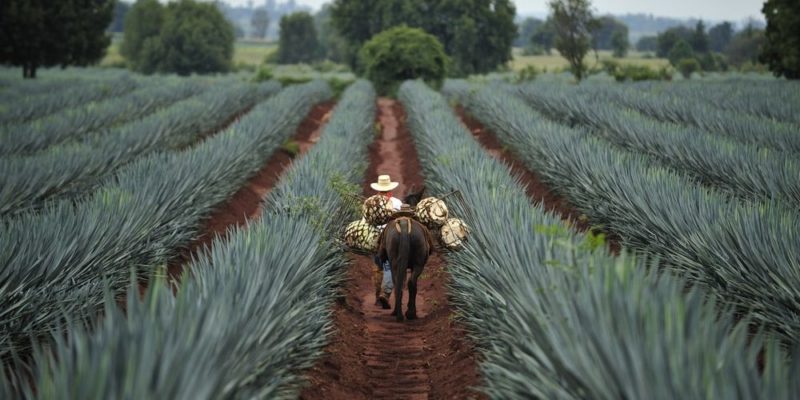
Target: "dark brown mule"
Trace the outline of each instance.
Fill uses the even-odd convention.
[[[407,216],[402,216],[389,222],[386,226],[382,235],[378,254],[381,262],[388,260],[391,266],[392,278],[394,286],[395,302],[393,313],[398,321],[403,321],[402,306],[402,298],[403,288],[406,278],[407,269],[411,269],[412,273],[408,280],[409,297],[406,316],[409,320],[416,319],[416,306],[417,282],[432,251],[432,244],[429,231],[423,224]]]

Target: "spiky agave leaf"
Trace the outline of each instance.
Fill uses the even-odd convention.
[[[596,224],[609,227],[635,249],[663,259],[668,267],[707,287],[728,303],[736,306],[760,324],[766,323],[789,343],[795,343],[800,329],[800,256],[800,214],[775,202],[755,203],[741,201],[694,183],[691,179],[652,164],[645,156],[623,152],[583,131],[547,121],[519,99],[492,92],[491,88],[484,88],[467,97],[465,103],[471,112],[491,128],[504,143],[517,150],[522,160]]]
[[[275,83],[267,83],[259,86],[235,83],[225,80],[205,90],[203,94],[179,102],[170,107],[139,120],[109,130],[106,134],[98,135],[78,144],[55,146],[35,156],[25,157],[11,157],[0,160],[0,215],[8,215],[42,208],[46,202],[59,199],[86,196],[102,182],[103,178],[120,167],[146,154],[160,150],[177,150],[197,140],[198,136],[219,126],[233,115],[276,92],[281,87]]]
[[[700,286],[687,290],[687,281],[657,271],[657,263],[627,256],[615,258],[602,249],[586,246],[586,236],[570,232],[570,228],[538,206],[532,206],[518,183],[505,166],[490,157],[473,139],[440,96],[418,82],[403,84],[398,95],[404,103],[429,185],[435,189],[460,188],[466,204],[453,203],[472,229],[470,240],[462,251],[449,255],[452,281],[450,292],[461,319],[467,324],[483,355],[484,390],[493,398],[750,398],[772,394],[776,398],[791,398],[798,384],[789,377],[798,372],[796,366],[787,365],[782,352],[774,351],[775,379],[761,377],[756,361],[761,336],[757,335],[751,348],[747,321],[736,321],[730,309],[717,307],[711,296]],[[554,225],[561,229],[538,229]]]
[[[129,296],[127,317],[115,310],[116,304],[110,297],[105,303],[110,315],[95,331],[88,332],[77,327],[70,331],[69,340],[57,342],[52,352],[39,353],[36,360],[37,372],[34,387],[48,387],[48,392],[28,393],[27,397],[50,398],[66,393],[75,393],[86,399],[166,397],[180,399],[227,398],[294,398],[301,382],[300,371],[310,366],[319,355],[330,334],[330,302],[342,273],[343,256],[321,229],[343,203],[332,182],[337,179],[355,183],[362,179],[366,163],[351,163],[365,157],[367,144],[370,140],[375,109],[375,95],[370,83],[359,81],[346,90],[317,145],[292,165],[269,195],[261,219],[231,232],[226,241],[214,241],[210,252],[192,263],[182,280],[175,299],[162,286],[152,287],[143,300]],[[321,211],[284,212],[286,205],[306,196],[319,197]]]
[[[320,81],[288,88],[260,105],[225,131],[184,152],[152,154],[123,167],[89,199],[74,204],[70,201],[59,202],[38,214],[26,213],[4,221],[0,228],[0,260],[2,281],[0,301],[5,312],[0,317],[0,358],[7,360],[12,351],[24,352],[31,346],[31,339],[40,338],[64,319],[93,318],[103,302],[103,292],[98,280],[105,277],[114,293],[121,293],[128,285],[128,272],[131,267],[145,275],[165,263],[196,236],[196,231],[215,206],[227,199],[247,181],[294,130],[313,105],[331,95],[328,85]]]
[[[56,94],[22,99],[16,97],[13,103],[0,112],[0,124],[22,123],[34,120],[64,109],[72,107],[78,107],[86,103],[124,94],[133,90],[139,86],[138,82],[131,78],[130,74],[125,74],[115,79],[101,80],[68,88]]]

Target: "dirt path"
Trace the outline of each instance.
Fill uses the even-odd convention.
[[[473,352],[464,332],[453,321],[446,294],[447,274],[445,261],[435,253],[429,261],[420,280],[417,301],[419,319],[398,324],[390,314],[390,310],[384,310],[375,304],[375,296],[371,278],[374,265],[370,257],[353,255],[347,273],[347,281],[334,311],[336,333],[323,358],[309,373],[310,386],[300,395],[302,399],[422,399],[480,398],[471,388],[479,385],[480,378]],[[373,195],[368,183],[376,181],[378,174],[388,174],[400,184],[394,195],[400,198],[413,184],[418,188],[425,183],[412,138],[405,126],[405,114],[400,104],[393,100],[382,98],[378,102],[378,120],[383,132],[370,147],[369,167],[364,180],[363,195]]]
[[[176,280],[192,257],[200,251],[206,251],[215,237],[219,235],[224,236],[229,228],[245,225],[247,221],[259,218],[263,199],[279,180],[281,175],[292,163],[293,157],[283,149],[278,149],[265,164],[261,170],[248,180],[246,184],[239,190],[226,202],[220,205],[206,221],[200,235],[192,242],[188,248],[183,250],[178,258],[168,265],[168,273],[171,279]],[[299,143],[299,152],[293,158],[299,158],[304,154],[318,141],[324,125],[330,117],[334,104],[333,100],[315,105],[307,116],[301,123],[292,139]]]
[[[579,231],[586,231],[591,228],[587,220],[582,218],[582,214],[568,203],[566,199],[552,192],[536,173],[526,168],[524,164],[508,151],[504,147],[494,134],[487,129],[476,119],[470,116],[462,107],[458,105],[456,112],[463,123],[476,139],[491,156],[501,161],[511,168],[511,173],[519,178],[526,189],[526,193],[534,204],[541,204],[548,211],[559,215],[562,220],[568,221]],[[606,239],[610,250],[615,254],[619,254],[621,248],[618,236],[610,232],[594,230],[596,232],[602,232],[607,235]]]

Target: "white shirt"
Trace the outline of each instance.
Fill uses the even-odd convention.
[[[390,197],[390,200],[392,204],[392,207],[394,211],[398,211],[400,210],[402,205],[402,201],[394,197]]]
[[[392,207],[394,211],[398,211],[400,210],[402,205],[402,201],[394,197],[390,197],[389,199],[392,205]],[[376,227],[380,230],[382,230],[385,228],[386,224]]]

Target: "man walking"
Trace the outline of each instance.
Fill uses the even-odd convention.
[[[390,265],[388,261],[381,264],[377,255],[373,257],[377,268],[373,275],[373,282],[375,286],[376,300],[376,304],[380,304],[385,309],[391,308],[388,301],[393,289],[393,284]],[[371,183],[370,187],[380,195],[390,200],[393,211],[399,211],[403,201],[394,197],[392,191],[399,186],[399,182],[392,182],[389,175],[380,175],[376,183]],[[386,225],[377,227],[382,230]]]

